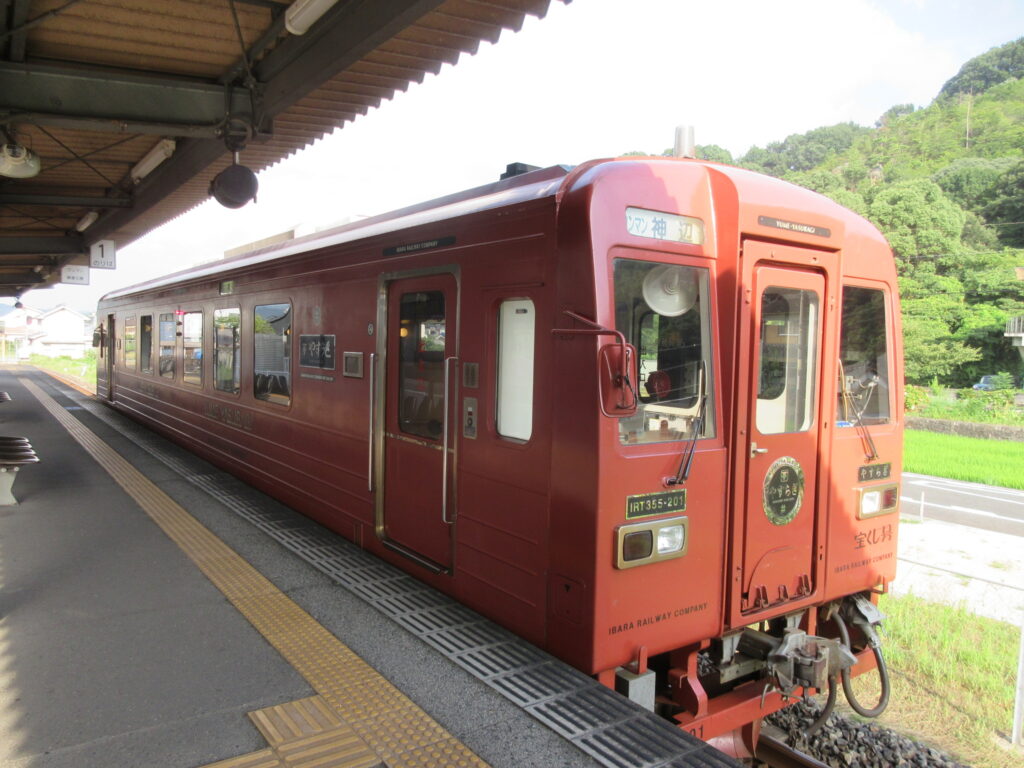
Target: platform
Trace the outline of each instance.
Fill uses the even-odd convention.
[[[41,462],[20,470],[12,490],[19,504],[0,507],[0,768],[152,766],[243,768],[286,766],[551,766],[684,767],[736,765],[728,758],[482,618],[105,407],[31,367],[0,367],[0,389],[12,397],[0,405],[0,435],[28,437]]]

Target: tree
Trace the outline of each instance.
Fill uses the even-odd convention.
[[[958,277],[938,274],[934,261],[920,262],[913,271],[913,276],[901,276],[899,281],[901,296],[906,381],[913,383],[925,384],[936,378],[948,381],[965,365],[981,358],[981,352],[957,335],[971,311],[965,302],[965,291]]]
[[[988,223],[996,228],[999,240],[1009,246],[1024,247],[1024,160],[1020,160],[999,177],[989,193],[989,202],[985,206],[982,213]]]
[[[1014,163],[1013,158],[990,158],[968,157],[958,159],[932,175],[932,180],[936,182],[946,195],[968,211],[980,212],[987,203],[993,188],[1000,178]]]
[[[933,317],[912,314],[903,316],[904,353],[904,370],[906,382],[914,384],[926,384],[937,378],[945,379],[966,364],[980,359],[979,351],[951,338],[942,321]]]
[[[697,145],[696,150],[696,155],[699,159],[728,164],[734,164],[734,159],[731,152],[717,145]]]
[[[905,104],[895,105],[886,111],[875,123],[875,128],[881,128],[885,127],[895,120],[903,116],[915,113],[915,106],[911,103]]]
[[[814,129],[803,134],[792,134],[782,142],[771,143],[763,150],[755,146],[740,160],[740,164],[746,167],[780,177],[791,171],[808,171],[819,165],[829,157],[843,153],[852,146],[857,137],[870,131],[870,129],[849,122]]]
[[[958,205],[946,197],[939,186],[930,180],[918,179],[894,184],[874,195],[868,209],[869,217],[888,239],[905,274],[916,263],[934,256],[958,253],[961,249],[960,240],[965,221],[965,213]]]
[[[962,93],[972,92],[977,94],[1007,80],[1024,77],[1024,37],[993,49],[970,60],[962,66],[958,74],[945,83],[940,93],[940,97],[950,97]]]

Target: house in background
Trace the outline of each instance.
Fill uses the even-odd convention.
[[[53,357],[67,356],[80,359],[91,346],[92,317],[64,305],[48,310],[38,310],[27,306],[17,307],[9,305],[0,305],[0,362],[11,362],[37,354]]]
[[[18,307],[10,305],[0,305],[0,362],[12,362],[29,355],[29,345],[31,335],[39,331],[38,319],[42,312],[26,306]]]
[[[68,356],[74,358],[82,358],[87,350],[91,349],[92,335],[92,317],[82,313],[65,305],[60,305],[52,309],[42,312],[34,321],[35,330],[29,337],[29,354],[38,354],[50,357]]]

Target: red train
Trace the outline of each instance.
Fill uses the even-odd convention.
[[[836,689],[836,679],[873,668],[878,660],[875,601],[894,576],[902,441],[902,352],[893,255],[874,226],[815,193],[743,170],[688,159],[628,158],[525,172],[482,187],[111,293],[101,300],[99,394],[122,410],[560,657],[708,740],[753,742],[761,718],[812,689]]]

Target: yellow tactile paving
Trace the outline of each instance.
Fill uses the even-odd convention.
[[[271,746],[336,728],[342,724],[342,720],[328,706],[320,696],[315,696],[274,706],[249,713],[249,717]]]
[[[391,768],[446,765],[484,768],[488,765],[433,720],[226,545],[29,379],[18,379],[164,531],[179,546],[282,656],[303,676],[341,722],[336,748],[341,752],[354,746],[340,731],[349,729]],[[217,763],[206,768],[264,768],[350,765],[341,762],[326,762],[330,755],[301,752],[279,754],[274,748]],[[361,768],[375,763],[353,762]],[[277,748],[294,743],[284,740]],[[369,758],[354,754],[357,761]]]
[[[368,748],[366,744],[356,736],[352,729],[342,725],[334,729],[284,742],[274,748],[288,768],[384,768],[384,764],[379,756]]]

